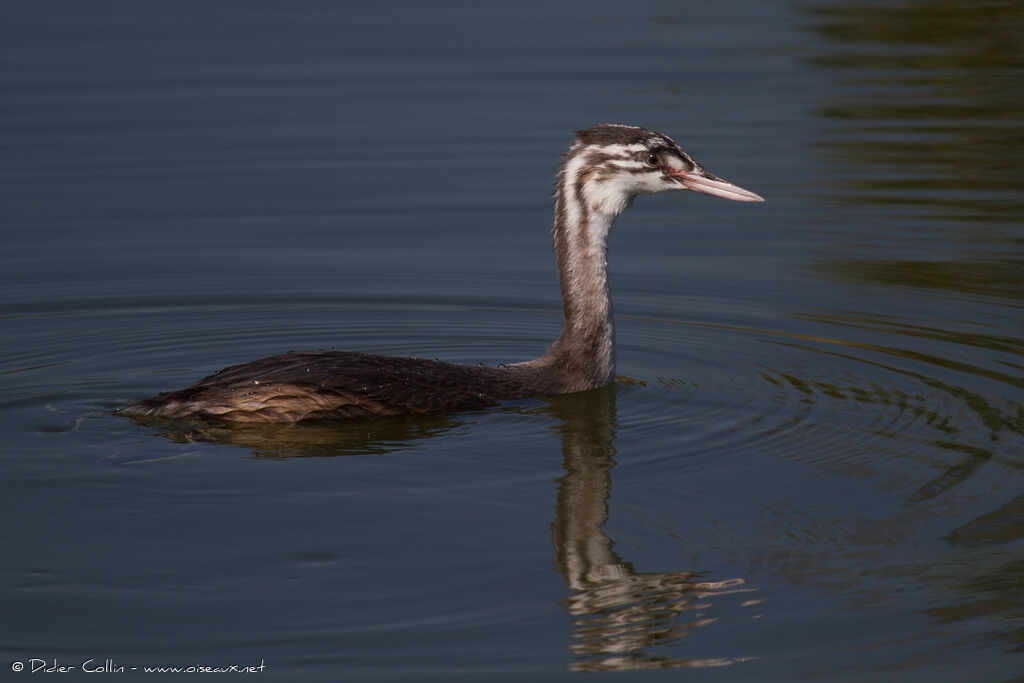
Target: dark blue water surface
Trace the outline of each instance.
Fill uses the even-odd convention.
[[[102,666],[110,677],[147,677],[143,667],[265,667],[245,676],[294,681],[565,680],[582,671],[631,671],[617,680],[770,681],[1014,681],[1024,674],[1024,57],[1024,6],[1017,2],[639,2],[495,3],[34,2],[0,4],[0,481],[2,670],[18,681],[41,676],[46,666],[70,666],[62,681]],[[693,195],[642,197],[618,222],[610,244],[620,378],[611,389],[415,420],[253,429],[137,425],[114,412],[129,401],[187,384],[226,365],[292,349],[342,348],[492,363],[539,356],[560,328],[558,286],[549,244],[551,179],[574,130],[600,122],[632,123],[669,133],[710,170],[766,197],[762,206]]]

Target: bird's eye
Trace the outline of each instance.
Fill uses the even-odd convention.
[[[657,155],[651,153],[646,160],[646,165],[652,168],[656,168],[660,165],[660,161]]]

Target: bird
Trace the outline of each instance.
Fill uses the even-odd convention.
[[[385,356],[364,352],[329,350],[284,353],[225,368],[185,388],[156,395],[120,408],[121,414],[134,418],[208,421],[237,424],[293,423],[302,421],[402,417],[441,411],[477,409],[511,400],[559,395],[589,390],[611,384],[615,375],[614,325],[607,267],[607,241],[613,223],[639,195],[678,191],[693,191],[736,201],[761,202],[763,198],[707,171],[668,136],[646,128],[617,124],[600,124],[579,131],[563,156],[555,180],[552,237],[560,284],[563,320],[560,334],[543,355],[532,360],[498,365],[467,365],[426,358]]]

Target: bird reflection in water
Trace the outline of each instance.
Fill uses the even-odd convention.
[[[556,567],[572,594],[561,601],[572,621],[571,670],[585,671],[654,669],[727,665],[747,659],[743,657],[680,658],[666,653],[678,651],[689,634],[716,621],[715,601],[725,595],[755,591],[742,579],[708,580],[688,571],[638,572],[613,551],[613,542],[602,529],[608,517],[615,434],[615,390],[610,386],[590,391],[554,397],[543,406],[507,406],[502,410],[544,413],[556,419],[562,446],[564,474],[558,481],[556,516],[551,528]],[[472,421],[472,414],[457,413],[413,420],[357,421],[247,426],[208,424],[181,425],[149,418],[132,418],[137,422],[162,428],[157,434],[178,442],[214,442],[248,449],[258,457],[281,457],[387,453],[405,448],[417,440],[439,436]]]
[[[606,388],[551,399],[550,410],[560,420],[565,474],[559,481],[556,518],[552,528],[556,565],[572,594],[562,602],[572,619],[574,631],[571,651],[579,658],[570,668],[582,671],[651,669],[729,665],[743,658],[678,658],[654,653],[677,643],[695,630],[716,621],[712,600],[725,594],[754,591],[740,578],[708,582],[687,571],[638,572],[612,550],[613,542],[601,529],[607,520],[614,450],[614,390]]]

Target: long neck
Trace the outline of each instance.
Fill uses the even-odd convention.
[[[563,306],[563,327],[559,337],[539,361],[549,366],[562,385],[562,391],[576,391],[606,385],[612,381],[615,367],[613,314],[607,273],[606,242],[615,215],[592,210],[584,200],[582,180],[563,173],[556,190],[553,243],[560,281]]]

